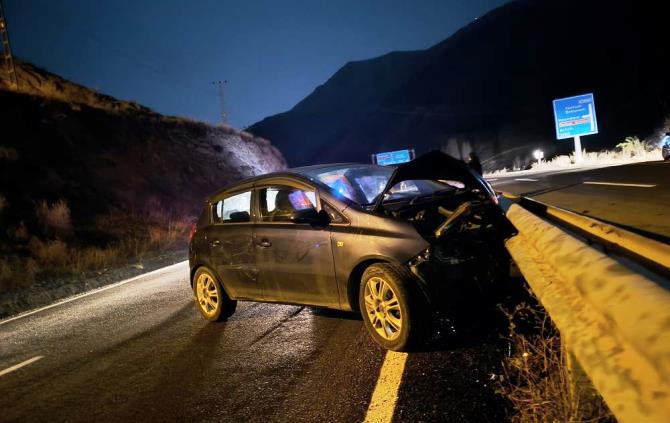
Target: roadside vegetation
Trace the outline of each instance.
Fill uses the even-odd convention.
[[[35,282],[64,277],[83,277],[92,273],[103,272],[111,267],[126,264],[142,265],[144,258],[160,252],[186,248],[189,231],[194,218],[166,211],[155,201],[148,204],[146,210],[130,212],[116,209],[96,216],[93,221],[78,223],[73,220],[67,201],[60,199],[51,203],[44,200],[37,201],[32,214],[27,216],[16,225],[10,224],[11,206],[4,197],[0,197],[0,220],[3,224],[3,232],[0,237],[0,295],[19,292]]]
[[[605,150],[597,152],[591,152],[583,151],[583,160],[579,165],[576,161],[574,154],[556,156],[548,160],[539,160],[532,163],[530,169],[512,169],[504,168],[486,174],[486,176],[498,176],[517,171],[545,171],[566,169],[585,166],[602,166],[624,164],[636,162],[640,162],[662,160],[661,148],[656,144],[640,139],[636,136],[627,137],[623,142],[619,143],[614,150]]]
[[[580,385],[578,391],[571,382],[572,377],[568,363],[568,355],[562,346],[560,334],[542,307],[538,304],[521,303],[512,310],[503,310],[508,319],[510,350],[510,354],[503,362],[503,373],[497,377],[497,390],[511,405],[513,410],[512,421],[521,423],[540,422],[615,422],[615,419],[600,396],[593,387]]]

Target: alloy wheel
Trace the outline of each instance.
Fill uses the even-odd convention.
[[[365,287],[364,296],[367,317],[372,326],[379,335],[384,339],[389,341],[394,340],[400,335],[403,323],[401,310],[399,301],[397,296],[390,284],[380,277],[372,277],[367,282]]]
[[[196,282],[196,289],[197,301],[203,313],[210,317],[216,313],[220,303],[219,299],[220,297],[219,289],[216,283],[210,275],[206,273],[202,273],[198,278]]]

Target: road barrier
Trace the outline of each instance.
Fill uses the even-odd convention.
[[[503,201],[507,216],[519,233],[507,241],[506,246],[533,291],[549,314],[561,333],[562,342],[572,358],[578,363],[620,422],[670,422],[670,292],[660,285],[663,281],[654,273],[645,271],[628,260],[604,253],[590,242],[538,216],[527,208],[508,200]],[[542,204],[545,216],[558,220],[568,227],[602,240],[605,245],[615,245],[638,256],[642,256],[662,267],[668,265],[670,256],[668,246],[584,216]]]

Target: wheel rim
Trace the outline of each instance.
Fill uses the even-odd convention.
[[[379,277],[372,277],[367,281],[364,293],[364,300],[368,319],[375,331],[385,340],[395,340],[400,334],[402,327],[402,314],[398,298],[392,287],[386,281]]]
[[[210,275],[203,273],[198,278],[196,282],[196,295],[198,304],[203,313],[209,317],[214,315],[217,311],[220,303],[219,298],[220,298],[218,286]]]

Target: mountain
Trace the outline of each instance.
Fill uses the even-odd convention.
[[[594,92],[600,134],[582,138],[582,147],[591,150],[613,147],[627,136],[653,137],[670,113],[670,47],[666,16],[658,3],[647,1],[638,2],[582,0],[520,0],[506,4],[469,24],[442,42],[426,50],[390,53],[373,59],[348,63],[289,111],[269,117],[251,126],[250,131],[272,141],[284,154],[291,166],[336,161],[369,161],[372,153],[414,147],[418,154],[438,147],[457,157],[465,158],[472,149],[479,154],[486,168],[492,169],[524,163],[533,149],[542,148],[549,154],[570,152],[572,141],[555,141],[552,100],[589,92]]]

